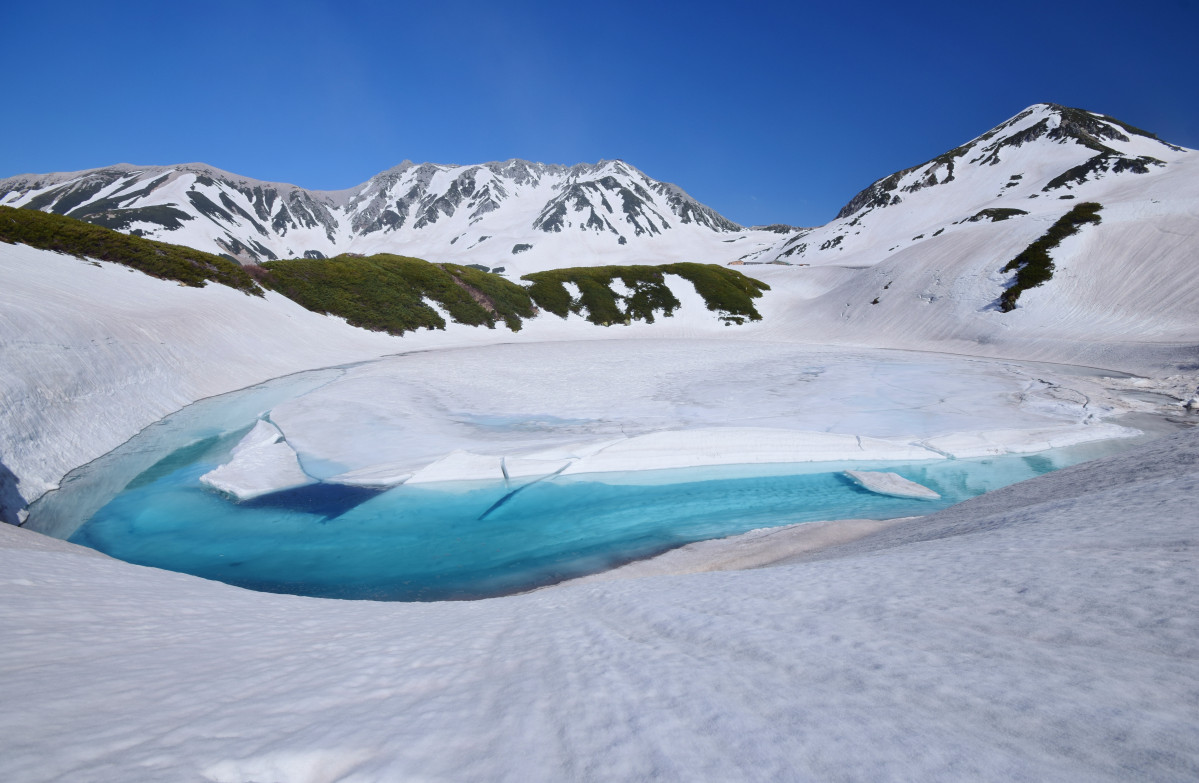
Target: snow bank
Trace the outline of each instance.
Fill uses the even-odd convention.
[[[343,321],[309,312],[275,293],[259,299],[216,284],[198,290],[159,280],[115,264],[89,262],[53,252],[0,244],[0,353],[5,371],[0,374],[3,424],[0,428],[0,459],[19,480],[17,489],[26,502],[53,488],[66,472],[107,452],[152,422],[196,400],[304,369],[371,358],[400,349],[397,339],[348,327]]]
[[[694,542],[653,557],[632,562],[619,567],[564,582],[557,587],[620,580],[721,571],[744,570],[778,564],[780,561],[852,541],[910,518],[887,520],[848,519],[831,521],[819,521],[754,530],[730,537]]]

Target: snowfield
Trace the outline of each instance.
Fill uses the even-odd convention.
[[[902,520],[828,520],[693,544],[658,557],[527,594],[479,601],[414,604],[337,601],[258,593],[120,561],[13,525],[0,526],[0,781],[206,781],[210,783],[364,783],[376,781],[749,780],[1193,780],[1199,777],[1199,621],[1195,497],[1199,496],[1199,431],[1192,427],[1120,454],[1022,482],[924,517]],[[189,423],[154,424],[196,402],[279,378],[238,398],[233,429],[261,420],[208,483],[243,498],[317,479],[361,486],[762,462],[891,457],[943,459],[1038,450],[1197,423],[1182,406],[1199,383],[1199,160],[1194,153],[1040,104],[962,148],[950,180],[942,158],[875,183],[855,210],[809,233],[745,232],[631,169],[603,171],[633,178],[653,194],[626,224],[688,213],[697,221],[619,244],[607,229],[574,244],[603,188],[575,181],[591,202],[549,188],[561,168],[479,167],[398,167],[358,194],[328,194],[332,228],[293,224],[278,248],[385,246],[387,196],[417,182],[432,198],[470,173],[474,208],[505,244],[500,255],[466,232],[475,215],[425,203],[442,222],[411,240],[455,248],[455,258],[498,263],[527,235],[522,209],[560,197],[565,224],[525,257],[527,268],[677,258],[679,253],[727,253],[804,263],[737,267],[773,286],[758,303],[763,321],[724,327],[685,280],[669,280],[682,305],[675,317],[606,328],[542,313],[517,332],[460,326],[392,338],[309,312],[273,292],[259,298],[218,286],[192,289],[103,262],[0,243],[0,519],[14,523],[67,476],[140,432],[168,441]],[[1054,277],[1003,314],[993,304],[1012,276],[999,270],[1077,202],[1101,202],[1101,224],[1085,227],[1053,251]],[[186,200],[191,187],[244,202],[245,220],[186,224],[207,242],[234,240],[255,213],[248,192],[172,172],[153,198]],[[1081,122],[1115,151],[1083,180],[1049,186],[1096,151],[1059,132]],[[130,166],[87,197],[115,198],[140,181]],[[967,219],[996,204],[1025,212],[1001,221]],[[879,491],[919,491],[876,473],[863,475]],[[102,477],[85,504],[124,485]],[[1112,160],[1160,158],[1120,173]],[[23,190],[0,199],[21,204],[43,191]],[[44,187],[85,187],[57,174]]]
[[[727,328],[714,318],[686,280],[673,282],[682,306],[674,318],[601,329],[581,319],[541,315],[516,333],[451,324],[447,330],[392,337],[346,326],[340,319],[317,315],[272,292],[259,299],[214,284],[198,290],[140,275],[125,268],[20,246],[2,246],[0,270],[0,343],[7,372],[0,379],[6,426],[0,433],[0,460],[19,482],[0,497],[6,520],[15,521],[17,508],[54,487],[68,471],[111,450],[143,428],[188,403],[294,372],[404,353],[406,357],[349,370],[343,380],[277,413],[276,424],[296,423],[332,433],[323,456],[345,461],[347,471],[379,469],[398,479],[457,449],[478,450],[478,441],[463,441],[445,430],[430,432],[430,416],[408,417],[394,405],[383,419],[426,433],[395,460],[385,455],[393,448],[363,426],[355,437],[374,438],[377,448],[351,455],[335,444],[364,410],[397,401],[396,387],[409,386],[426,413],[458,396],[461,411],[532,415],[558,404],[557,415],[572,419],[583,389],[601,405],[585,414],[596,422],[575,441],[645,434],[644,446],[662,454],[652,430],[758,425],[771,416],[788,418],[787,430],[827,431],[826,415],[855,425],[837,430],[846,436],[939,438],[916,448],[967,456],[1046,448],[1121,434],[1114,427],[1102,435],[1093,418],[1130,408],[1126,401],[1105,398],[1103,387],[1047,368],[1043,377],[1025,373],[1030,394],[1062,412],[1057,421],[1072,428],[1038,431],[1045,418],[1024,418],[1014,427],[1001,389],[989,400],[970,382],[934,376],[931,363],[924,378],[892,378],[912,396],[905,404],[879,396],[864,415],[855,397],[879,393],[879,377],[842,370],[830,377],[828,392],[806,418],[786,399],[788,383],[787,362],[804,361],[793,334],[813,335],[809,345],[838,344],[813,301],[799,318],[795,287],[782,275],[765,276],[775,288],[761,300],[762,322]],[[1136,330],[1129,323],[1109,341],[1086,342],[1095,334],[1089,319],[1084,328],[1059,329],[1060,339],[1049,340],[1040,324],[998,332],[975,353],[1087,363],[1101,357],[1113,369],[1145,372],[1191,353],[1186,343],[1132,342]],[[936,394],[931,381],[956,384],[942,404],[944,415],[960,406],[957,424],[936,430],[896,430],[895,408],[922,406],[921,395]],[[936,351],[965,348],[952,339],[916,341],[920,327],[895,311],[875,334],[876,343]],[[604,462],[626,446],[593,461],[596,471],[650,467],[629,454],[624,462]],[[673,378],[708,378],[671,403]],[[421,353],[433,349],[474,349],[462,359]],[[853,347],[868,344],[848,327],[840,338]],[[659,340],[687,340],[679,349],[648,347]],[[665,456],[658,467],[687,465],[689,459]],[[303,430],[290,426],[289,439],[304,444]],[[809,349],[850,356],[860,349]],[[668,452],[694,452],[690,443],[678,443]],[[803,275],[808,269],[768,267],[783,273]],[[521,409],[493,411],[497,399]],[[650,390],[671,404],[651,403]],[[531,386],[524,367],[541,378]]]
[[[7,780],[165,781],[632,780],[1187,780],[1199,774],[1199,614],[1193,498],[1199,490],[1199,440],[1193,430],[1124,455],[1047,475],[845,544],[767,568],[590,583],[477,602],[417,605],[330,601],[253,593],[181,575],[136,567],[17,528],[1,527],[0,683],[7,707],[0,715],[0,776]]]

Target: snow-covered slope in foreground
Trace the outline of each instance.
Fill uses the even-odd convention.
[[[387,780],[520,781],[607,780],[1189,780],[1199,775],[1199,621],[1193,501],[1199,490],[1199,433],[1188,432],[1117,457],[1043,476],[797,562],[749,571],[694,574],[563,587],[505,599],[425,605],[327,601],[254,593],[120,562],[18,529],[0,525],[0,693],[0,778],[28,783],[53,780],[356,783]]]
[[[1042,477],[813,557],[773,568],[569,586],[507,599],[428,606],[337,602],[258,594],[124,563],[0,524],[0,780],[289,781],[655,779],[1183,780],[1199,776],[1199,630],[1193,525],[1199,445],[1191,432],[1127,456]],[[747,266],[771,282],[762,324],[722,328],[691,297],[675,319],[612,329],[541,316],[518,334],[461,327],[397,339],[357,330],[272,295],[259,299],[223,288],[188,289],[116,267],[22,247],[0,246],[0,507],[39,495],[63,475],[187,402],[293,371],[421,348],[588,338],[731,336],[762,341],[893,346],[1174,373],[1194,362],[1199,325],[1195,271],[1196,168],[1188,152],[1162,166],[1146,164],[1146,174],[1098,167],[1071,194],[1103,203],[1103,223],[1066,240],[1053,255],[1060,272],[1006,314],[988,308],[1006,282],[996,270],[1045,230],[1069,204],[1004,220],[959,223],[884,256],[833,250],[812,267]],[[888,218],[871,231],[905,233],[921,193],[949,192],[941,179],[871,213]],[[788,390],[785,382],[691,394],[684,402],[741,401]],[[1050,142],[1048,122],[1043,136],[999,150],[1001,162]],[[1090,411],[1096,400],[1048,385],[1073,408]],[[637,405],[663,386],[628,394]],[[937,403],[954,409],[961,393]]]

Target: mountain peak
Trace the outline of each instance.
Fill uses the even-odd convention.
[[[1163,160],[1187,150],[1163,141],[1153,134],[1106,115],[1052,103],[1037,103],[970,141],[919,165],[895,173],[876,181],[853,197],[838,213],[837,219],[847,218],[868,209],[886,207],[903,201],[903,193],[952,182],[960,177],[963,167],[995,167],[1002,163],[1005,170],[1013,166],[1059,166],[1057,172],[1063,179],[1046,182],[1046,190],[1052,190],[1069,182],[1082,182],[1096,175],[1129,171],[1142,173],[1152,166],[1163,165]],[[1018,169],[1008,173],[1023,178],[1025,171]]]

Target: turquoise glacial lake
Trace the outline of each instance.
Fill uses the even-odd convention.
[[[29,526],[133,563],[177,571],[255,590],[330,598],[414,601],[469,599],[512,594],[613,567],[691,542],[800,522],[846,518],[890,518],[925,514],[1000,487],[1111,451],[1101,443],[1024,456],[897,463],[867,462],[816,463],[563,476],[526,483],[483,482],[404,485],[381,491],[323,483],[239,503],[201,485],[199,477],[224,462],[262,410],[304,388],[326,381],[336,369],[293,377],[192,405],[146,430],[120,448],[69,476],[61,488],[33,506]],[[841,475],[845,469],[892,471],[941,493],[938,501],[895,498],[865,491]]]

